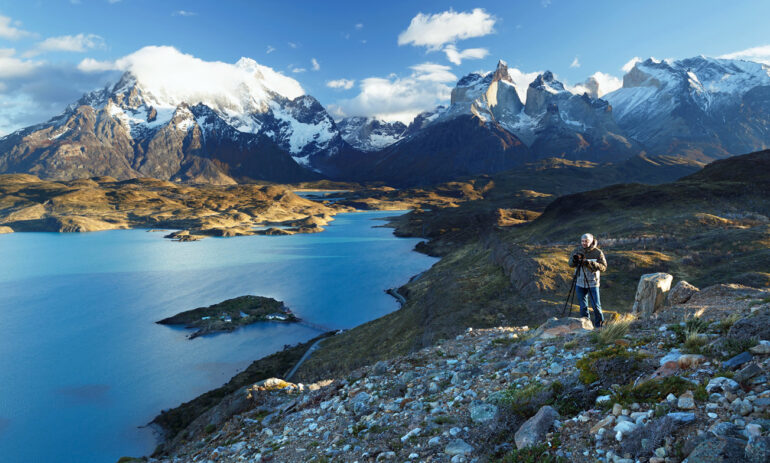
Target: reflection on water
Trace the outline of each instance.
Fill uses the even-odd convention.
[[[198,242],[177,243],[138,229],[77,234],[33,233],[0,235],[0,365],[0,461],[9,463],[38,461],[67,462],[115,461],[122,455],[147,455],[157,444],[150,430],[137,428],[149,422],[160,410],[171,408],[223,383],[254,360],[320,334],[309,326],[271,322],[245,327],[228,334],[187,339],[188,330],[155,324],[159,319],[249,293],[282,300],[303,320],[337,329],[353,327],[399,308],[396,301],[382,291],[405,283],[410,276],[425,270],[436,260],[411,251],[418,240],[393,238],[390,229],[372,228],[372,219],[394,213],[339,214],[322,234],[209,238]]]

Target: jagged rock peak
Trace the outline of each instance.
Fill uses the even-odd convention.
[[[492,76],[492,82],[501,80],[513,83],[513,81],[509,73],[507,64],[504,60],[499,60],[497,66],[497,67]]]
[[[534,81],[530,85],[530,87],[535,88],[542,88],[550,91],[554,93],[566,91],[562,83],[556,79],[551,71],[545,71],[545,72],[537,76]]]

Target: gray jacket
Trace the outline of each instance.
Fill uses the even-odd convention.
[[[595,239],[587,249],[579,245],[570,255],[569,262],[569,266],[574,268],[573,256],[579,253],[585,255],[585,259],[583,266],[578,275],[577,285],[584,288],[591,287],[600,287],[600,273],[607,270],[607,262],[604,253],[599,249],[596,239]]]

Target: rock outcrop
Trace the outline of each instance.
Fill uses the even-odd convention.
[[[662,307],[665,300],[666,294],[669,290],[673,279],[672,275],[664,273],[656,273],[652,274],[646,274],[641,276],[637,289],[633,309],[633,313],[644,318],[648,318],[656,312]]]

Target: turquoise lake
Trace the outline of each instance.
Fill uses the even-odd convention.
[[[123,455],[138,456],[150,454],[158,442],[150,429],[141,428],[163,409],[174,407],[224,383],[254,360],[318,335],[320,331],[293,324],[266,323],[229,333],[186,339],[192,331],[159,325],[154,322],[182,311],[247,294],[267,296],[282,300],[303,320],[336,329],[350,328],[398,309],[398,303],[383,290],[401,285],[437,261],[412,250],[419,240],[395,238],[379,219],[398,214],[392,211],[339,214],[322,234],[209,238],[198,242],[178,243],[163,238],[164,233],[126,230],[73,234],[41,233],[14,233],[0,237],[0,462],[115,462]]]

